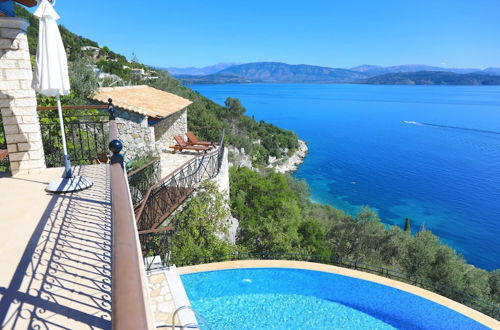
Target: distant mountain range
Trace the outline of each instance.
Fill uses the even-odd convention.
[[[462,74],[450,72],[436,71],[421,71],[417,72],[408,72],[390,73],[358,81],[356,83],[367,84],[400,85],[500,85],[500,76],[481,73],[466,73]]]
[[[255,62],[257,63],[238,64],[224,63],[202,68],[168,68],[169,73],[188,84],[263,83],[355,83],[378,84],[432,84],[477,85],[486,84],[495,85],[500,84],[494,76],[500,77],[500,68],[490,68],[483,70],[471,68],[445,68],[422,65],[406,65],[385,67],[369,65],[363,65],[348,69],[335,68],[307,65],[293,65],[276,62]],[[408,73],[420,73],[417,75],[408,75]],[[445,75],[441,73],[451,73],[454,75]]]
[[[291,65],[283,63],[273,62],[258,62],[245,64],[229,67],[216,74],[233,75],[250,79],[254,81],[267,82],[293,82],[316,83],[336,83],[349,82],[360,79],[365,78],[366,74],[346,69],[341,69],[324,67],[307,65]]]
[[[225,69],[232,66],[240,64],[241,63],[219,63],[214,65],[198,68],[194,67],[182,68],[176,68],[172,67],[166,68],[157,68],[168,71],[172,76],[181,75],[196,75],[194,76],[210,75],[216,73]]]
[[[392,73],[417,72],[422,71],[436,71],[451,72],[455,73],[464,74],[476,72],[480,72],[482,70],[473,68],[448,68],[438,67],[423,65],[405,65],[385,67],[369,65],[362,65],[350,69],[350,70],[360,72],[366,73],[374,76],[377,75]]]

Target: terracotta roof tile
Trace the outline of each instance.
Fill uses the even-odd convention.
[[[113,104],[117,107],[147,116],[155,118],[163,118],[168,116],[189,106],[193,102],[179,96],[144,85],[138,86],[112,87],[104,87],[99,89],[91,98],[100,102],[106,103],[109,98],[113,99]]]

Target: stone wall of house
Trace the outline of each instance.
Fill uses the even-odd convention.
[[[171,152],[169,146],[175,143],[173,135],[182,135],[185,140],[185,134],[187,131],[187,110],[185,109],[175,113],[163,119],[151,126],[148,125],[148,117],[115,107],[115,112],[118,129],[119,137],[123,142],[125,155],[125,161],[129,161],[139,157],[160,152]]]
[[[26,33],[28,22],[19,18],[0,18],[0,107],[12,174],[17,175],[37,173],[45,169],[45,161],[39,121],[36,108],[37,104],[35,92],[32,87],[33,75]]]
[[[186,140],[185,134],[187,131],[187,109],[184,109],[169,116],[154,124],[154,132],[156,148],[158,151],[165,152],[170,152],[169,146],[175,144],[174,135],[180,135]]]
[[[146,116],[138,114],[118,108],[115,108],[115,113],[118,131],[118,137],[123,143],[123,149],[122,153],[124,153],[126,162],[127,162],[136,158],[156,153],[154,141],[154,129],[148,126],[148,119]]]

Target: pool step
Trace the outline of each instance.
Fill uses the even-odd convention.
[[[174,329],[177,327],[175,322],[177,314],[184,310],[188,310],[192,312],[192,313],[197,319],[201,320],[207,329],[211,329],[206,320],[193,308],[190,306],[186,305],[178,308],[174,313],[172,319],[175,321],[172,325],[172,329]],[[192,328],[199,329],[198,324],[196,323],[189,323],[182,326],[182,329],[190,329]]]

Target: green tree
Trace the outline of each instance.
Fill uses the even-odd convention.
[[[490,290],[489,276],[488,272],[482,269],[477,268],[471,265],[467,265],[465,268],[464,279],[464,286],[463,291],[473,297],[479,298],[485,300],[490,298]]]
[[[499,304],[500,304],[500,269],[498,269],[490,273],[489,278],[490,296],[494,303]]]
[[[93,70],[91,61],[87,58],[82,57],[70,62],[69,69],[69,73],[71,88],[72,92],[81,104],[91,95],[97,90],[98,86],[98,79],[97,75]]]
[[[234,168],[230,168],[231,206],[233,215],[239,219],[240,227],[237,242],[250,252],[290,252],[299,245],[298,225],[301,219],[300,210],[295,195],[288,185],[284,176],[271,172],[262,175],[246,168]]]
[[[408,218],[405,219],[404,231],[408,233],[411,233],[411,228],[410,219]]]
[[[229,110],[231,115],[235,118],[237,118],[245,113],[246,109],[242,106],[240,100],[235,98],[227,97],[225,101],[225,105],[228,110]]]
[[[300,224],[298,229],[301,253],[310,254],[318,256],[330,257],[330,250],[326,243],[326,235],[325,230],[321,224],[317,221],[313,220],[306,220]]]
[[[452,249],[444,245],[439,245],[436,251],[433,262],[431,262],[431,268],[429,272],[428,277],[431,281],[439,283],[449,287],[455,288],[457,290],[464,290],[465,281],[463,276],[464,270],[464,260]]]
[[[100,49],[100,52],[105,56],[109,56],[109,55],[111,52],[112,51],[108,48],[110,47],[104,46]]]
[[[371,257],[375,256],[380,246],[381,240],[385,231],[385,227],[380,221],[375,212],[364,206],[360,211],[356,219],[351,219],[347,221],[343,221],[333,225],[330,229],[328,236],[332,246],[332,254],[339,258],[344,258],[356,260],[363,260],[367,261]]]
[[[408,242],[413,238],[405,232],[398,226],[391,226],[388,231],[387,229],[381,239],[381,244],[378,252],[380,256],[381,264],[385,265],[393,269],[397,270],[401,270],[401,263],[402,259],[405,255]]]
[[[435,260],[436,252],[438,248],[439,242],[438,238],[429,231],[424,229],[416,234],[408,243],[406,247],[405,255],[402,260],[402,265],[406,273],[412,276],[418,276],[416,277],[426,278],[431,270],[432,264]]]
[[[210,181],[204,181],[197,194],[185,203],[185,207],[179,213],[175,215],[171,222],[175,227],[175,231],[172,237],[172,261],[178,265],[182,265],[188,263],[199,263],[221,255],[227,255],[233,253],[235,248],[226,238],[228,234],[228,226],[225,220],[230,216],[224,201],[224,197],[218,190],[216,185]]]

